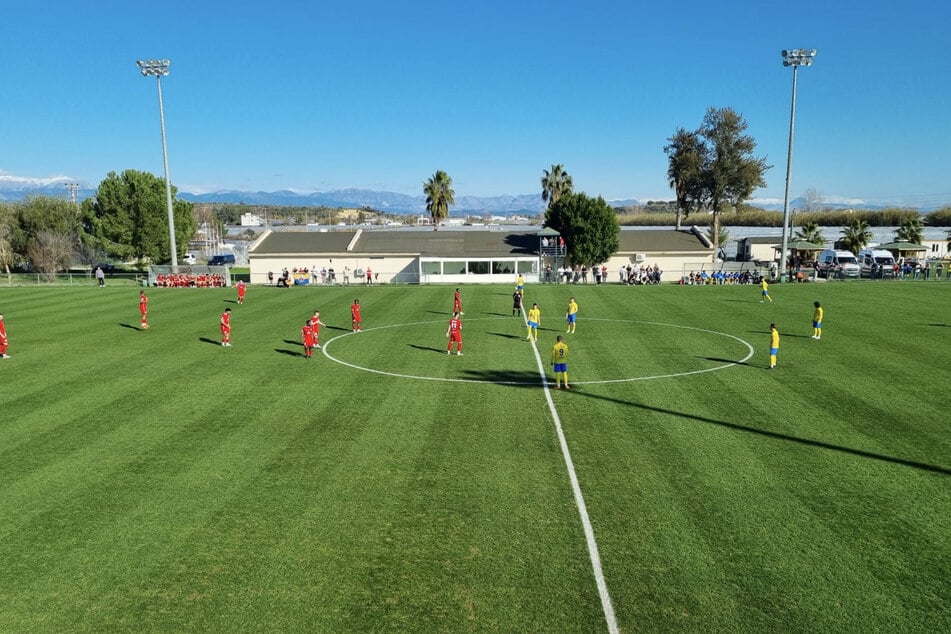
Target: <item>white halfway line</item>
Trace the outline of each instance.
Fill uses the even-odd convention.
[[[596,583],[607,625],[610,634],[619,634],[618,625],[603,572],[598,548],[586,506],[561,423],[560,419],[551,396],[551,392],[542,360],[534,340],[532,346],[538,368],[542,381],[546,399],[551,413],[570,480],[572,490],[583,528]],[[523,320],[525,315],[523,308]]]

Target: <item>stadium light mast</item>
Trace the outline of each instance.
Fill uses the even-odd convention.
[[[794,131],[796,100],[797,79],[798,67],[803,66],[811,66],[816,53],[816,49],[794,49],[781,51],[784,67],[793,66],[793,73],[791,107],[784,198],[782,239],[780,261],[780,283],[785,282],[787,262],[787,255],[788,233],[790,222],[789,202]]]
[[[167,207],[169,230],[169,239],[171,255],[171,263],[174,268],[178,265],[173,209],[170,178],[168,164],[166,134],[162,93],[161,77],[169,75],[170,60],[166,59],[159,60],[140,60],[136,62],[143,76],[155,76],[157,80],[163,156]]]

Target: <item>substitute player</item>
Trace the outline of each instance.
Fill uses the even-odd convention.
[[[568,382],[567,360],[568,356],[568,347],[562,335],[558,335],[551,351],[551,359],[556,381],[556,389],[561,389],[561,380],[564,379],[564,387],[566,390],[570,389]]]
[[[220,318],[221,344],[223,346],[230,347],[231,326],[230,322],[231,314],[231,307],[225,308],[225,309]]]
[[[770,324],[770,370],[776,367],[778,351],[780,346],[780,335],[775,324]]]
[[[824,312],[820,302],[816,301],[814,304],[813,326],[814,330],[814,334],[811,338],[818,340],[821,338],[822,327],[822,323]]]
[[[236,285],[237,295],[237,304],[245,304],[246,283],[240,279]]]
[[[352,317],[352,332],[357,333],[362,332],[362,325],[359,299],[355,299],[350,308]]]
[[[537,305],[537,303],[533,303],[532,307],[528,312],[527,321],[528,319],[528,333],[527,340],[535,342],[537,339],[537,330],[540,324],[540,310]]]
[[[139,308],[141,317],[140,326],[143,329],[148,329],[149,325],[147,321],[148,303],[148,299],[144,292],[145,291],[140,291],[139,302]]]
[[[304,357],[310,359],[313,355],[313,349],[315,345],[315,338],[314,327],[311,320],[307,320],[301,330],[301,338],[304,349]]]
[[[574,297],[571,297],[569,301],[566,316],[567,328],[566,333],[575,333],[578,307]]]
[[[462,356],[462,326],[458,312],[454,312],[452,317],[449,322],[446,335],[449,340],[446,352],[447,355],[451,354],[453,343],[456,343],[457,349],[456,356]]]

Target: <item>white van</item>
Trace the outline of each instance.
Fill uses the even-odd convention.
[[[861,273],[863,277],[889,278],[894,277],[895,273],[894,268],[895,260],[892,254],[886,250],[871,248],[860,250],[857,257],[859,261],[861,269]]]
[[[831,250],[822,250],[817,259],[816,265],[819,275],[828,278],[838,277],[859,278],[861,275],[861,267],[856,256],[849,251]]]
[[[192,253],[187,253],[183,256],[182,261],[183,263],[189,265],[194,265],[198,262],[196,256]]]

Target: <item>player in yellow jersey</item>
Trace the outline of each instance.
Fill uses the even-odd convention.
[[[553,346],[551,354],[551,361],[555,375],[556,385],[556,389],[561,389],[561,379],[564,378],[564,386],[566,390],[570,388],[568,382],[567,360],[568,356],[568,347],[562,335],[558,335],[555,343]]]
[[[773,301],[769,295],[769,286],[767,281],[764,277],[761,281],[762,295],[761,304],[768,300],[770,304]]]
[[[770,335],[771,339],[770,348],[770,368],[772,369],[776,367],[778,353],[780,345],[780,335],[775,324],[770,324]]]
[[[570,297],[566,314],[567,328],[566,333],[575,333],[576,325],[576,319],[578,310],[578,306],[574,297]]]
[[[812,338],[817,340],[821,338],[822,323],[824,312],[820,302],[816,301],[814,304],[815,309],[813,317],[813,322],[814,334]]]
[[[532,307],[528,312],[527,318],[528,322],[527,340],[532,341],[537,341],[537,330],[540,324],[540,310],[537,305],[537,303],[533,303]]]

